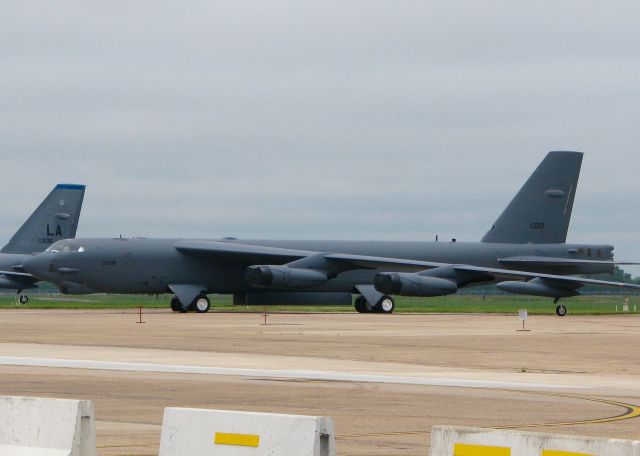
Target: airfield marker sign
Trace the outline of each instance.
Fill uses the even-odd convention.
[[[525,322],[528,317],[528,310],[526,309],[519,309],[519,312],[518,317],[522,322],[522,329],[518,329],[517,331],[524,332],[530,331],[531,330],[525,329]]]

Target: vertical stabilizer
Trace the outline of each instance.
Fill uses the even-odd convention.
[[[48,195],[0,252],[5,253],[13,253],[28,254],[45,250],[51,244],[62,239],[74,238],[76,233],[85,190],[85,185],[67,184],[58,184]]]
[[[566,239],[578,180],[583,156],[581,152],[555,151],[549,153],[537,168],[483,238],[482,242],[507,243],[564,243]]]

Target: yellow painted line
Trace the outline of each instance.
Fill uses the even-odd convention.
[[[420,435],[424,434],[427,435],[431,433],[431,429],[427,430],[405,431],[377,432],[379,433],[344,434],[336,435],[336,440],[345,440],[357,438],[379,437],[384,436],[392,436],[415,435]]]
[[[511,452],[510,448],[505,447],[489,446],[478,445],[462,444],[456,443],[454,446],[453,456],[510,456]]]
[[[548,450],[543,450],[542,455],[543,456],[595,456],[591,454],[572,452],[562,451]]]
[[[500,426],[492,426],[487,429],[511,429],[564,426],[605,423],[631,419],[640,417],[640,406],[627,403],[594,397],[560,393],[512,390],[495,390],[498,391],[506,391],[521,394],[532,394],[544,396],[557,397],[601,403],[623,408],[623,412],[617,415],[606,417],[587,420],[581,420],[561,422],[537,423],[529,424],[525,423],[519,424]],[[336,436],[336,440],[345,440],[375,437],[430,434],[430,430],[416,430],[412,431],[398,431],[356,434],[345,434]],[[568,453],[568,456],[574,456],[574,454]],[[577,455],[581,456],[578,452]]]
[[[225,445],[231,445],[253,447],[259,447],[259,436],[257,435],[246,434],[228,433],[222,433],[216,432],[214,440],[214,444]]]
[[[543,392],[527,392],[527,394],[536,394],[546,396],[558,397],[570,399],[582,400],[606,404],[623,408],[626,410],[623,413],[610,417],[599,418],[586,420],[530,424],[522,424],[493,427],[493,429],[512,429],[532,427],[575,426],[576,425],[606,423],[630,419],[640,417],[640,406],[622,402],[593,397],[559,393]]]

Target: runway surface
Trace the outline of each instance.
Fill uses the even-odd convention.
[[[635,348],[640,341],[640,318],[633,316],[579,317],[529,317],[527,333],[517,332],[521,324],[516,316],[449,315],[270,314],[265,326],[263,314],[177,314],[159,309],[144,315],[145,324],[136,324],[138,316],[132,311],[0,310],[0,394],[83,398],[95,400],[100,455],[157,455],[162,411],[167,405],[331,416],[335,419],[339,455],[426,455],[430,429],[435,423],[522,429],[589,435],[640,439],[640,356]]]
[[[76,360],[44,358],[28,358],[22,357],[0,356],[0,365],[51,367],[121,371],[154,372],[252,377],[275,379],[292,379],[326,381],[335,381],[365,383],[387,383],[432,386],[442,386],[476,388],[489,388],[556,389],[573,388],[568,386],[560,385],[497,381],[468,380],[457,378],[424,378],[408,376],[350,374],[345,373],[324,371],[300,370],[247,369],[148,363],[115,362],[82,359]]]

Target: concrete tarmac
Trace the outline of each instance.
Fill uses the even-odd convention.
[[[335,420],[339,455],[427,455],[431,425],[442,424],[513,428],[586,435],[640,439],[640,353],[640,317],[630,315],[608,316],[528,317],[527,332],[518,332],[522,325],[515,315],[449,315],[270,314],[264,326],[264,315],[231,313],[179,314],[157,309],[145,312],[141,325],[134,310],[52,310],[0,309],[0,394],[91,399],[96,405],[98,446],[100,455],[157,455],[163,409],[167,406],[194,407],[332,416]]]

